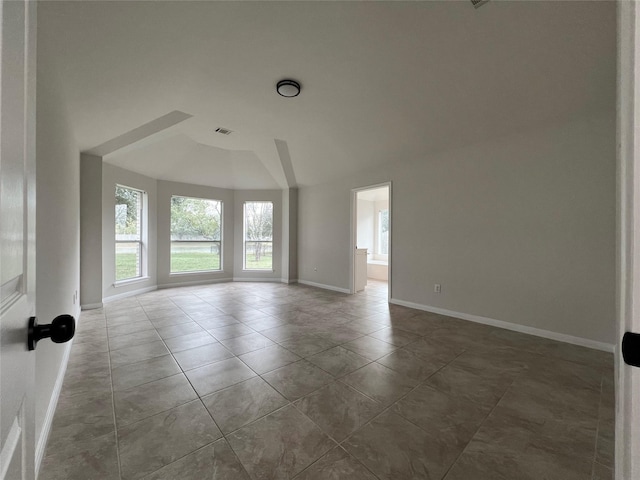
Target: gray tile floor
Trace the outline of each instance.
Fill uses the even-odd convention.
[[[40,476],[40,480],[219,479],[350,479],[444,479],[449,480],[612,479],[614,424],[613,358],[610,354],[420,311],[386,304],[386,284],[372,282],[363,293],[351,296],[308,287],[258,283],[233,283],[162,290],[107,304],[106,309],[82,312]]]

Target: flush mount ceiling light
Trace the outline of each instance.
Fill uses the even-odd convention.
[[[301,88],[299,83],[293,80],[288,79],[284,79],[277,83],[277,90],[278,94],[284,97],[295,97],[299,95]]]

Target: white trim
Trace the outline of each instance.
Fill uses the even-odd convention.
[[[22,429],[18,420],[18,416],[14,420],[6,440],[4,447],[0,453],[0,479],[4,480],[15,451],[19,443],[21,437]]]
[[[173,288],[177,287],[199,285],[230,282],[234,279],[230,278],[217,278],[219,279],[196,280],[192,281],[175,283],[161,284],[156,287],[159,289]]]
[[[637,408],[639,373],[633,368],[625,364],[621,357],[621,341],[624,333],[638,327],[638,309],[640,297],[638,293],[639,250],[637,231],[640,202],[638,187],[640,176],[638,172],[638,162],[639,139],[636,132],[640,122],[640,76],[637,72],[640,65],[640,11],[635,2],[617,1],[617,8],[617,121],[616,236],[616,309],[617,345],[615,357],[615,390],[616,404],[615,427],[615,479],[637,478],[640,473],[640,428],[638,424],[640,413]]]
[[[224,273],[224,271],[221,267],[220,269],[204,270],[193,271],[175,272],[170,272],[169,275],[171,277],[176,277],[194,275],[209,275],[219,273]]]
[[[131,285],[140,282],[148,281],[151,278],[148,276],[140,276],[142,277],[137,277],[128,279],[124,279],[119,281],[114,282],[113,287],[115,288],[119,288]]]
[[[389,303],[439,314],[454,317],[473,322],[497,327],[509,330],[532,335],[562,342],[613,353],[616,345],[588,339],[537,328],[494,319],[440,308],[392,298]]]
[[[282,283],[289,284],[293,284],[298,283],[298,279],[291,279],[281,278],[280,281]]]
[[[156,290],[159,287],[155,286],[151,286],[149,287],[145,287],[140,289],[134,290],[120,294],[113,295],[105,298],[103,298],[103,304],[109,303],[117,300],[149,292]]]
[[[279,282],[282,280],[281,279],[274,277],[234,277],[232,282]]]
[[[103,308],[103,303],[94,303],[90,304],[81,305],[81,307],[80,307],[82,311],[86,310],[90,310]]]
[[[36,478],[37,478],[44,455],[53,420],[59,397],[61,392],[73,341],[73,340],[64,345],[65,349],[54,388],[51,395],[43,426],[40,437],[37,441],[35,456],[35,462]]]
[[[351,293],[349,289],[328,285],[298,279],[298,283],[310,286],[338,292],[349,294]]]

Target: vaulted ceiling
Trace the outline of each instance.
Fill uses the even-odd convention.
[[[108,162],[157,178],[230,188],[274,188],[316,184],[388,162],[429,159],[431,153],[587,115],[615,110],[615,2],[553,2],[493,1],[476,10],[469,1],[417,2],[161,2],[53,2],[40,3],[38,15],[39,64],[57,78],[80,149],[99,154]],[[299,98],[278,97],[275,84],[282,78],[296,78],[303,86]],[[219,126],[233,131],[228,137],[214,131]]]

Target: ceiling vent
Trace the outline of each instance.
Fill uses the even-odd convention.
[[[215,132],[225,135],[230,135],[232,132],[232,130],[222,127],[220,127],[216,129]]]
[[[470,0],[472,4],[476,9],[488,2],[490,0]]]

